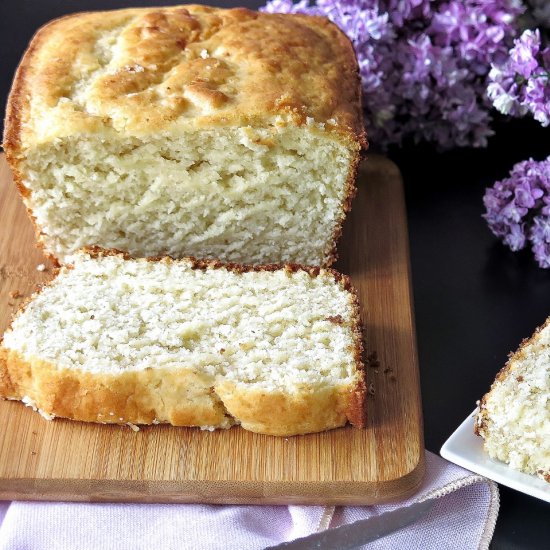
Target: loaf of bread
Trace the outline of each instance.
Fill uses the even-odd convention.
[[[358,67],[351,43],[336,26],[324,18],[299,15],[257,13],[244,9],[219,9],[194,5],[76,14],[54,21],[39,30],[19,66],[8,102],[4,146],[8,160],[43,247],[60,260],[82,247],[94,245],[123,250],[138,256],[193,256],[242,263],[294,262],[309,265],[329,265],[335,257],[335,244],[355,190],[354,180],[361,150],[366,144],[361,112]]]
[[[497,376],[490,390],[480,402],[475,427],[476,433],[484,438],[484,447],[491,457],[507,463],[513,468],[531,474],[536,474],[550,483],[550,317],[543,326],[539,328],[531,338],[524,341],[516,352],[511,355],[506,365]]]
[[[188,259],[131,259],[121,253],[96,249],[74,254],[52,282],[34,295],[15,317],[0,346],[0,397],[25,401],[48,417],[57,416],[92,422],[143,424],[168,423],[179,426],[198,426],[205,429],[226,428],[236,423],[248,430],[273,435],[289,435],[320,431],[351,423],[361,428],[365,422],[365,374],[361,358],[362,343],[357,300],[348,278],[332,270],[287,265],[249,267]]]

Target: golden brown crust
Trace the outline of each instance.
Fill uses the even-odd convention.
[[[24,360],[16,351],[0,348],[0,396],[10,399],[25,399],[45,414],[81,421],[121,424],[140,424],[169,423],[176,426],[229,427],[236,421],[248,430],[269,435],[288,436],[316,432],[343,426],[348,420],[346,412],[349,396],[346,388],[324,388],[314,392],[306,391],[292,395],[276,392],[266,392],[256,389],[244,390],[227,381],[217,386],[214,381],[187,368],[175,369],[149,369],[138,371],[125,371],[115,376],[69,369],[60,369],[40,359]]]
[[[358,299],[349,277],[334,270],[293,264],[253,266],[190,258],[175,260],[169,257],[139,259],[139,261],[159,261],[171,263],[190,262],[193,269],[226,269],[235,273],[284,270],[291,272],[304,271],[314,278],[322,274],[332,277],[343,289],[350,293],[353,310],[352,327],[355,345],[353,350],[357,374],[355,382],[349,387],[311,389],[292,395],[279,392],[264,392],[253,387],[242,389],[227,381],[218,384],[212,379],[187,367],[176,369],[147,369],[139,371],[125,371],[115,375],[70,369],[62,369],[37,358],[22,358],[18,352],[0,346],[0,397],[14,399],[30,398],[37,408],[49,414],[82,421],[141,424],[150,424],[154,421],[167,422],[177,426],[200,426],[227,427],[236,420],[246,429],[270,435],[293,435],[320,431],[345,425],[348,420],[359,429],[365,426],[366,402],[365,370],[362,360],[362,336]],[[90,247],[84,251],[94,258],[119,255],[126,259],[131,258],[128,254],[120,251]],[[18,314],[23,311],[30,298],[21,307]],[[38,290],[54,283],[55,278]]]
[[[357,291],[351,284],[349,277],[346,277],[347,281],[347,289],[350,293],[352,297],[353,317],[353,330],[355,346],[353,351],[357,375],[356,384],[349,392],[346,410],[347,417],[351,424],[358,428],[365,428],[367,421],[367,371],[366,366],[363,361],[363,327],[360,314],[360,306]]]
[[[216,387],[216,392],[223,402],[228,412],[238,419],[242,427],[250,431],[271,435],[286,436],[317,432],[344,426],[347,422],[346,410],[348,402],[348,394],[347,389],[331,388],[312,389],[304,388],[303,392],[291,394],[268,392],[253,388],[244,391],[231,382],[226,382]]]
[[[61,417],[84,421],[124,424],[150,424],[160,422],[168,423],[178,426],[205,426],[228,427],[233,423],[216,394],[212,391],[213,380],[188,368],[172,369],[148,369],[136,371],[125,371],[115,375],[60,368],[38,358],[24,359],[18,352],[0,347],[0,396],[10,399],[21,399],[26,397],[41,411]]]
[[[337,27],[325,18],[300,15],[258,13],[241,8],[227,10],[190,5],[162,8],[129,9],[106,12],[74,14],[51,22],[39,30],[33,39],[18,69],[8,103],[4,144],[11,164],[17,160],[22,148],[63,135],[87,134],[112,128],[128,136],[232,125],[266,126],[279,116],[291,124],[304,125],[312,118],[316,123],[327,123],[324,131],[337,133],[357,146],[366,146],[361,110],[358,68],[351,43]]]

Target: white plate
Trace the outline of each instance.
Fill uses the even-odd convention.
[[[483,449],[483,439],[474,434],[474,414],[478,411],[473,411],[449,438],[442,447],[440,453],[442,457],[456,464],[511,488],[548,502],[550,502],[550,483],[544,481],[536,476],[527,474],[511,469],[504,463],[490,458]]]

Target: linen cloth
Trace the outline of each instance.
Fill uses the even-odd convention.
[[[363,546],[367,549],[408,549],[413,548],[467,550],[488,548],[495,527],[499,505],[498,487],[494,482],[456,466],[431,453],[426,451],[426,476],[415,496],[398,503],[357,507],[292,506],[244,506],[156,504],[55,503],[51,502],[0,502],[0,550],[77,550],[193,549],[259,549],[307,535],[320,530],[375,516],[426,498],[434,499],[434,507],[413,525]]]

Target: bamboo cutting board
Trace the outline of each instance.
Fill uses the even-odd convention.
[[[150,502],[194,502],[276,504],[296,503],[319,504],[369,504],[398,499],[412,493],[422,480],[424,469],[421,406],[411,293],[407,230],[402,184],[397,167],[383,157],[372,155],[360,173],[358,192],[339,247],[339,269],[350,275],[360,297],[369,361],[368,427],[363,430],[347,427],[318,434],[283,438],[254,434],[238,427],[212,432],[166,426],[143,427],[138,433],[127,427],[96,425],[59,419],[49,422],[19,402],[0,401],[0,499]],[[51,266],[34,246],[34,234],[2,154],[0,158],[0,334],[4,331],[13,310],[35,287],[51,278]],[[37,271],[38,264],[45,264],[46,271]]]

